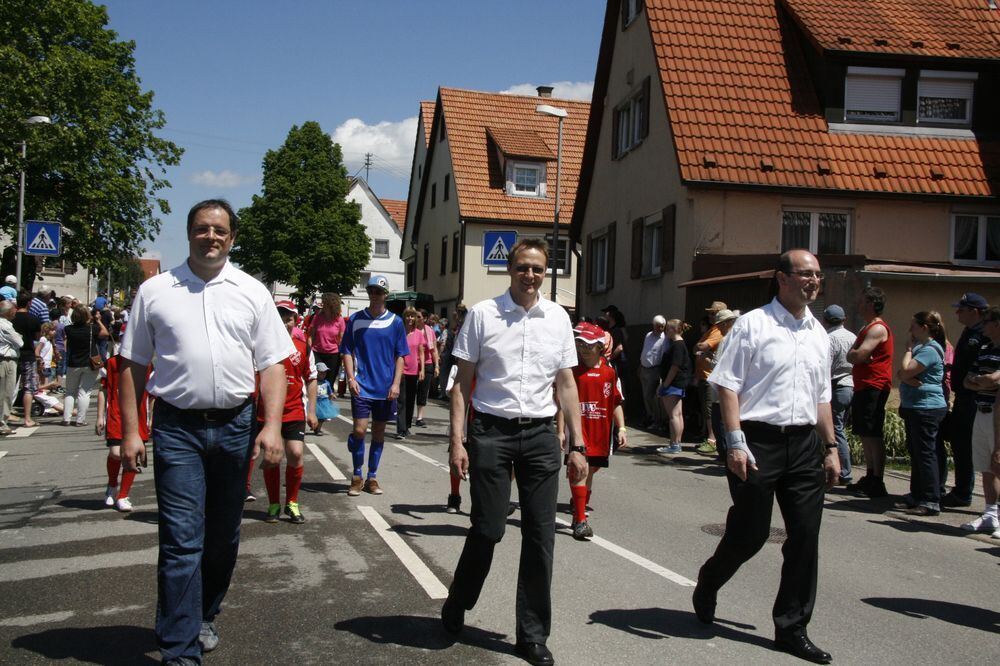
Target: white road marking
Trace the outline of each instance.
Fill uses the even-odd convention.
[[[6,451],[0,451],[0,459],[7,455],[8,452]]]
[[[338,414],[336,418],[343,421],[348,424],[353,425],[353,419],[342,414]]]
[[[53,613],[40,615],[13,617],[0,620],[0,627],[31,627],[40,624],[64,621],[75,615],[75,611],[62,611]]]
[[[449,466],[438,461],[414,450],[404,445],[399,444],[395,444],[396,447],[405,452],[423,461],[431,464],[446,471],[450,471]]]
[[[38,430],[39,426],[32,427],[19,427],[16,431],[11,434],[6,436],[6,439],[23,438],[29,437],[32,434],[37,430]]]
[[[592,543],[624,558],[672,582],[684,587],[696,587],[696,582],[685,577],[655,563],[635,553],[595,535],[590,539]],[[571,523],[557,517],[555,522],[567,527],[571,527]]]
[[[393,532],[388,524],[372,506],[357,506],[358,509],[422,587],[431,599],[443,599],[447,598],[448,591],[418,556],[397,533]]]
[[[310,451],[319,462],[334,480],[339,481],[345,481],[346,477],[323,452],[316,443],[307,442],[306,445]]]

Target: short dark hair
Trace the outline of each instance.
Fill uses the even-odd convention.
[[[787,275],[791,273],[793,269],[791,258],[791,252],[794,250],[789,250],[779,255],[777,270]]]
[[[33,297],[31,293],[22,289],[17,293],[16,303],[18,308],[22,308],[27,307],[30,303]]]
[[[880,288],[868,286],[862,290],[862,295],[865,300],[872,305],[872,307],[876,315],[880,315],[884,311],[885,303],[885,294]]]
[[[981,311],[985,322],[996,322],[1000,323],[1000,307],[996,306],[991,306]]]
[[[188,235],[190,235],[194,220],[198,213],[203,210],[216,208],[224,210],[228,215],[230,226],[230,236],[235,236],[238,228],[239,220],[230,203],[224,199],[209,199],[196,203],[190,210],[187,217],[186,230]]]
[[[547,267],[549,259],[549,247],[546,241],[540,238],[533,238],[529,237],[517,241],[509,251],[507,259],[507,264],[508,268],[513,265],[513,261],[515,256],[522,251],[532,249],[540,251],[545,257]]]

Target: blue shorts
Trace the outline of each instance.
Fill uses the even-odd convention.
[[[359,397],[351,397],[352,417],[355,419],[370,419],[375,422],[388,422],[396,419],[397,409],[397,400],[377,399]]]
[[[663,387],[661,386],[658,390],[657,395],[661,397],[672,396],[676,396],[681,398],[685,397],[686,393],[684,389],[672,386]]]

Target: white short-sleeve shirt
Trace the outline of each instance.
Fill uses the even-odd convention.
[[[818,416],[816,404],[831,402],[830,345],[827,332],[807,308],[803,319],[797,319],[775,299],[769,304],[741,316],[725,338],[726,342],[708,379],[715,386],[730,389],[739,395],[740,420],[762,422],[777,426],[816,425]]]
[[[503,295],[478,303],[469,310],[466,320],[455,340],[453,356],[476,364],[476,381],[472,396],[472,406],[478,412],[506,418],[538,418],[554,416],[556,409],[552,389],[558,370],[576,367],[578,362],[570,319],[561,306],[542,298],[528,311],[513,301],[508,290]]]
[[[138,289],[120,352],[124,358],[142,365],[152,363],[155,355],[154,371],[147,385],[149,393],[181,409],[231,408],[243,403],[254,391],[255,372],[281,362],[294,352],[294,346],[278,314],[269,291],[260,282],[228,263],[218,275],[207,283],[195,275],[186,262],[146,281]]]

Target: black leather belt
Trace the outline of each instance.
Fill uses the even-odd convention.
[[[977,410],[981,413],[989,414],[993,412],[993,407],[986,405],[977,405]]]
[[[0,361],[18,361],[19,357],[14,356],[16,357],[0,357]]]
[[[779,426],[763,422],[753,421],[742,421],[740,427],[744,430],[754,430],[767,432],[776,434],[793,435],[806,434],[816,427],[810,424],[802,425],[795,425]]]
[[[248,397],[238,406],[231,408],[188,409],[182,409],[177,407],[162,399],[156,401],[173,410],[188,415],[200,418],[206,422],[211,423],[222,423],[230,421],[238,416],[252,401],[252,397]]]
[[[480,420],[511,424],[528,425],[535,425],[551,423],[554,417],[524,417],[506,418],[476,411],[475,418]]]

